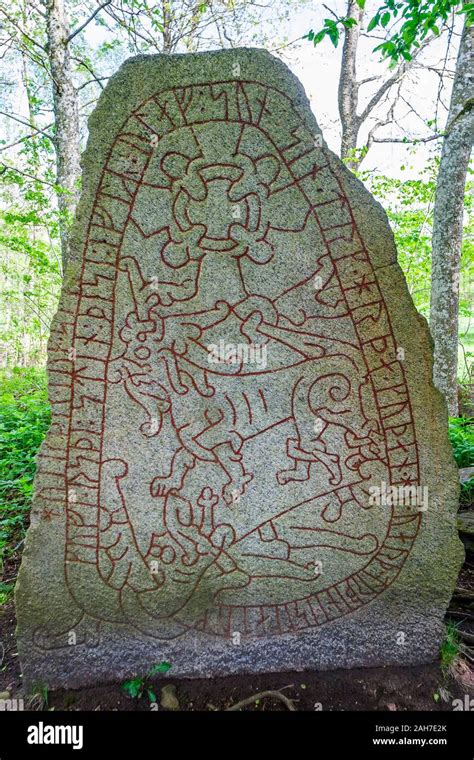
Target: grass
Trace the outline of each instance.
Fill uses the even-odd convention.
[[[472,383],[473,377],[474,349],[474,326],[472,318],[468,317],[459,317],[459,339],[458,362],[458,378],[460,382]]]
[[[46,376],[44,371],[32,369],[16,369],[10,372],[3,372],[0,376],[0,561],[3,567],[7,562],[16,560],[16,553],[24,538],[27,526],[33,488],[33,480],[36,467],[35,458],[50,422],[50,408],[47,401]],[[0,584],[0,604],[4,604],[11,596],[14,585],[14,579],[8,579]]]
[[[453,449],[454,458],[459,468],[465,468],[474,466],[474,418],[451,418],[449,421],[449,435]],[[461,485],[460,505],[464,509],[474,502],[474,477]]]
[[[441,668],[445,674],[458,656],[460,652],[461,641],[457,627],[454,623],[448,622],[445,626],[445,634],[440,649]]]
[[[453,449],[454,457],[459,468],[464,468],[474,466],[474,418],[450,418],[449,423],[449,435]]]

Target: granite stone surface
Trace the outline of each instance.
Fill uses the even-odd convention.
[[[52,424],[39,456],[32,516],[16,593],[19,650],[27,686],[72,687],[144,674],[154,662],[171,662],[169,675],[210,676],[230,673],[429,662],[438,655],[443,618],[464,554],[454,526],[459,483],[447,436],[445,404],[431,383],[432,347],[426,322],[416,312],[397,261],[393,238],[384,210],[326,146],[300,83],[282,63],[261,49],[238,49],[203,54],[135,57],[126,62],[108,84],[90,120],[90,137],[83,159],[83,191],[72,235],[71,256],[49,345],[49,392],[53,410]]]

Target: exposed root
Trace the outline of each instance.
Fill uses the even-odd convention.
[[[268,690],[260,692],[240,701],[228,708],[226,708],[226,711],[236,711],[255,703],[256,700],[267,698],[272,698],[281,701],[286,706],[289,711],[296,711],[293,701],[287,697],[278,690]],[[282,688],[291,688],[289,686]]]

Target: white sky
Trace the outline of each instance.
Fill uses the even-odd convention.
[[[337,106],[337,93],[342,43],[336,48],[326,39],[315,48],[306,41],[295,50],[290,47],[283,58],[303,83],[317,119],[331,148],[338,153],[340,140],[340,129]],[[439,76],[417,65],[407,77],[402,92],[408,103],[400,102],[395,112],[398,123],[394,123],[379,130],[378,135],[382,137],[402,137],[406,133],[414,137],[428,136],[434,132],[425,126],[426,120],[434,119],[438,97]],[[392,176],[416,176],[423,165],[436,148],[438,141],[418,145],[415,150],[410,146],[393,143],[374,144],[362,165],[362,169],[375,169]],[[387,62],[381,62],[379,53],[372,52],[378,40],[361,37],[358,52],[358,80],[380,73],[384,75],[378,82],[372,82],[361,87],[359,113],[383,80],[391,74]],[[322,20],[330,15],[318,0],[303,13],[296,16],[288,33],[289,39],[294,39],[306,33],[311,28],[318,30],[322,25]],[[446,52],[447,34],[443,34],[439,39],[435,39],[423,53],[421,60],[424,64],[442,69]],[[459,40],[457,31],[451,40],[447,69],[453,71]],[[451,79],[446,78],[441,100],[448,106],[451,87]],[[443,105],[438,103],[439,128],[444,127],[447,113]],[[326,5],[343,14],[346,3],[333,0]],[[367,18],[371,18],[373,10],[381,5],[379,1],[367,0]],[[361,129],[360,144],[367,133],[366,127]],[[386,105],[377,112],[384,115],[388,109]],[[410,111],[412,107],[420,116]],[[400,166],[406,166],[406,170],[401,171]]]

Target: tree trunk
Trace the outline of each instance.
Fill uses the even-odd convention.
[[[171,54],[173,51],[172,28],[172,7],[170,3],[162,1],[162,19],[163,33],[162,31],[163,39],[162,52],[165,54]]]
[[[31,127],[35,130],[37,126],[33,103],[34,101],[33,90],[29,76],[28,67],[28,60],[25,49],[21,49],[22,73],[23,87],[24,85],[28,111],[28,120]],[[32,147],[32,156],[35,169],[37,169],[39,164],[38,143],[38,134],[31,136],[30,140]],[[22,6],[22,28],[29,31],[28,26],[28,9],[25,1]]]
[[[58,195],[58,204],[61,216],[60,227],[63,269],[68,259],[68,236],[70,223],[74,214],[79,194],[80,162],[80,136],[78,98],[77,91],[73,82],[68,39],[70,31],[63,0],[46,0],[47,18],[47,47],[52,79],[56,135],[55,140],[57,175],[56,180],[62,191]]]
[[[358,88],[356,66],[357,48],[364,12],[354,0],[348,0],[346,17],[355,18],[358,23],[344,31],[344,38],[338,92],[338,99],[339,111],[342,129],[341,147],[340,152],[341,157],[352,170],[356,170],[360,161],[357,161],[355,154],[360,123],[357,113],[358,103]]]
[[[461,38],[452,93],[437,182],[434,211],[432,243],[432,274],[430,316],[430,326],[435,345],[433,376],[435,385],[446,398],[449,414],[455,417],[458,413],[457,382],[459,281],[460,261],[463,227],[464,194],[467,171],[474,137],[474,114],[472,106],[474,91],[472,76],[472,56],[474,36],[474,29],[465,26]]]

